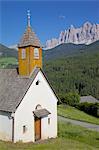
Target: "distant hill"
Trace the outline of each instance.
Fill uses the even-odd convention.
[[[9,46],[10,49],[14,49],[18,51],[18,45],[16,44],[12,45]]]
[[[82,53],[86,54],[88,51],[93,52],[99,51],[99,41],[98,41],[96,42],[95,42],[89,45],[79,44],[81,45],[71,44],[73,43],[69,44],[67,42],[67,44],[65,43],[58,46],[54,48],[47,50],[43,50],[43,56],[44,60],[56,59],[62,57],[73,56],[78,55]],[[13,57],[18,58],[18,51],[16,49],[12,49],[5,46],[1,44],[0,45],[0,57]]]
[[[1,44],[0,45],[0,57],[13,57],[17,58],[18,56],[18,54],[17,50],[9,48]]]
[[[64,43],[54,48],[47,50],[46,49],[43,53],[44,60],[56,59],[62,57],[73,56],[78,55],[83,53],[84,54],[85,54],[90,51],[90,52],[94,52],[99,51],[99,41],[95,42],[89,45],[79,44],[81,45],[71,44],[73,43],[68,44]]]

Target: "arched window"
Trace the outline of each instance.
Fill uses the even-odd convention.
[[[41,105],[39,104],[38,104],[35,109],[37,110],[42,109]]]
[[[34,48],[34,57],[35,59],[39,59],[39,49],[38,48]]]
[[[26,50],[27,49],[23,48],[21,54],[22,59],[25,59],[26,57]]]

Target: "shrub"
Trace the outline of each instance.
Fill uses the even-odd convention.
[[[61,101],[66,104],[73,106],[77,104],[78,102],[79,104],[80,98],[80,97],[78,93],[74,92],[68,92],[70,93],[66,93],[62,98],[61,96]]]
[[[92,104],[94,103],[90,103],[84,102],[86,103],[82,103],[76,104],[76,106],[75,107],[87,113],[96,117],[99,117],[99,104],[98,103]]]

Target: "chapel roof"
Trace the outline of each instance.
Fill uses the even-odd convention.
[[[25,76],[19,76],[17,69],[0,69],[0,111],[11,112],[9,113],[14,113],[20,104],[28,90],[33,82],[35,78],[39,72],[40,71],[41,71],[48,83],[53,92],[57,98],[58,99],[59,99],[54,90],[50,84],[45,74],[41,68],[39,68],[35,67],[33,71],[30,75],[29,77]]]
[[[18,45],[18,47],[32,46],[42,47],[42,45],[41,45],[40,41],[34,31],[31,30],[33,29],[29,26],[28,26],[21,40]]]
[[[21,102],[26,93],[31,85],[36,76],[40,70],[40,68],[35,68],[32,74],[32,76],[28,77],[19,76],[18,71],[17,73],[17,69],[0,69],[0,110],[3,111],[11,112],[15,112],[15,111]]]
[[[30,12],[28,9],[27,20],[27,27],[25,33],[24,33],[22,38],[18,45],[18,47],[32,46],[41,47],[42,47],[42,46],[39,39],[38,38],[34,31],[33,32],[30,24]]]
[[[36,110],[33,112],[36,117],[38,118],[42,118],[49,115],[50,114],[51,114],[47,109],[43,108],[43,109]]]

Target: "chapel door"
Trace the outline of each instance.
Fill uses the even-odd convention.
[[[41,138],[41,118],[39,118],[35,117],[35,141],[42,139]]]

